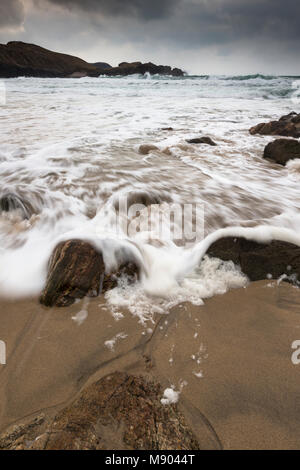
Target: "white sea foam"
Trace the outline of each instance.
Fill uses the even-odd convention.
[[[117,317],[126,307],[143,322],[151,319],[155,312],[166,313],[176,304],[188,301],[200,305],[206,297],[225,292],[229,289],[246,285],[247,280],[232,263],[222,263],[204,257],[209,245],[223,236],[241,236],[259,241],[284,240],[300,245],[298,160],[290,162],[285,169],[262,159],[264,145],[270,141],[270,137],[252,137],[247,130],[256,123],[273,119],[291,111],[292,79],[279,77],[187,77],[183,79],[138,76],[125,78],[85,78],[80,80],[40,79],[7,80],[7,102],[0,110],[3,117],[0,132],[0,156],[1,194],[15,193],[31,202],[38,214],[23,223],[15,214],[0,214],[0,295],[13,297],[39,294],[45,282],[49,257],[57,242],[70,238],[82,238],[90,241],[103,251],[106,268],[110,270],[121,256],[134,258],[142,268],[141,282],[134,286],[121,285],[107,294],[107,301]],[[187,248],[167,239],[165,226],[149,231],[145,230],[130,237],[118,229],[113,209],[118,196],[133,192],[151,194],[161,198],[161,207],[170,200],[180,204],[205,204],[204,241]],[[208,135],[218,143],[217,147],[190,145],[185,140],[199,135]],[[159,149],[144,159],[137,150],[141,144],[155,144]],[[161,131],[163,127],[173,126],[174,131]]]

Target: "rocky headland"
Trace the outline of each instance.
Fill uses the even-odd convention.
[[[19,76],[53,78],[51,77],[64,78],[97,77],[104,74],[112,76],[117,75],[146,74],[144,73],[179,76],[183,76],[184,72],[182,70],[168,66],[156,65],[150,62],[145,64],[139,62],[129,63],[125,62],[116,67],[112,67],[108,64],[103,62],[99,62],[91,64],[77,57],[65,54],[54,52],[36,45],[16,41],[5,44],[0,44],[0,78],[11,78]]]

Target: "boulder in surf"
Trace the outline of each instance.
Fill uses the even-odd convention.
[[[136,263],[132,261],[126,261],[121,258],[115,269],[106,274],[105,270],[105,266],[102,253],[96,249],[88,242],[81,240],[70,240],[61,243],[56,247],[51,257],[48,268],[48,274],[45,286],[40,299],[41,304],[50,307],[66,307],[72,305],[77,299],[81,299],[85,297],[97,297],[101,292],[105,292],[116,287],[121,277],[126,277],[129,284],[138,280],[139,276],[139,269]]]
[[[3,194],[0,198],[0,212],[9,212],[17,210],[21,214],[24,219],[29,219],[34,212],[34,210],[31,204],[27,201],[15,194],[11,193],[5,193],[7,194]]]
[[[288,137],[300,138],[300,114],[294,113],[296,112],[291,112],[290,114],[282,116],[278,121],[272,121],[268,123],[261,123],[251,128],[249,132],[253,135],[257,134],[262,135],[276,135]]]
[[[277,279],[282,276],[282,279],[295,283],[300,279],[300,247],[290,243],[275,240],[268,244],[259,243],[242,238],[227,237],[219,240],[212,244],[208,250],[207,254],[225,261],[231,261],[240,266],[243,273],[252,281],[264,280],[270,278]]]
[[[217,146],[217,144],[209,137],[200,137],[202,138],[197,138],[189,139],[188,138],[187,143],[192,144],[203,144],[213,146]]]
[[[264,154],[264,158],[270,159],[277,163],[281,165],[285,165],[289,160],[296,159],[300,159],[300,143],[298,140],[290,139],[277,139],[270,143],[265,147]]]

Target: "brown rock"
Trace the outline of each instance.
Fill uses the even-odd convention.
[[[126,277],[129,284],[131,284],[138,281],[139,277],[139,269],[137,265],[133,262],[123,262],[117,269],[110,273],[104,275],[103,286],[102,290],[105,292],[114,288],[117,287],[120,277]]]
[[[47,280],[42,294],[40,298],[40,302],[47,307],[66,307],[72,305],[76,299],[80,299],[86,296],[91,297],[95,297],[104,292],[117,286],[119,279],[123,276],[128,277],[129,284],[138,280],[140,270],[138,265],[129,253],[121,250],[116,254],[117,258],[117,264],[112,272],[106,273],[102,253],[98,251],[89,243],[81,240],[70,240],[61,243],[56,247],[52,255],[49,263]]]
[[[217,146],[217,144],[209,137],[200,137],[202,138],[197,138],[189,139],[188,138],[187,143],[192,144],[204,144],[213,146]]]
[[[262,123],[255,126],[250,129],[250,134],[255,135],[255,134],[266,135],[279,135],[281,136],[299,138],[300,136],[300,114],[298,114],[293,112],[289,114],[284,116],[283,116],[277,121],[272,121],[268,123]]]
[[[273,142],[269,143],[265,148],[264,153],[264,157],[272,160],[279,164],[284,165],[290,160],[293,159],[300,158],[300,144],[297,140],[287,139],[278,139]]]
[[[262,244],[247,240],[243,238],[238,238],[228,237],[219,240],[211,245],[207,253],[211,256],[227,261],[232,260],[235,264],[239,264],[243,273],[246,274],[251,281],[265,280],[270,273],[275,280],[285,274],[289,277],[291,281],[296,283],[298,278],[300,278],[300,247],[287,242],[277,241],[273,241],[268,244]]]
[[[102,254],[97,251],[89,243],[79,240],[70,240],[59,244],[54,251],[50,260],[47,279],[45,287],[40,299],[41,303],[46,306],[50,306],[65,307],[73,304],[76,299],[80,299],[86,296],[94,297],[99,295],[101,288],[105,269]]]
[[[34,437],[32,433],[33,427],[30,428],[30,441],[24,427],[22,437],[15,441],[12,437],[6,438],[13,435],[8,430],[5,440],[0,436],[0,440],[3,449],[76,450],[167,450],[199,450],[199,445],[192,431],[187,425],[183,416],[176,405],[165,406],[161,404],[162,391],[160,385],[146,381],[143,377],[129,375],[120,372],[116,372],[87,387],[72,404],[59,412],[52,422],[44,426],[43,433],[39,427]]]
[[[154,145],[148,144],[144,144],[140,146],[138,152],[142,155],[147,155],[151,152],[155,151],[159,151],[158,147]]]

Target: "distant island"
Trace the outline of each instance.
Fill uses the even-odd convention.
[[[161,65],[156,65],[150,62],[148,63],[135,62],[131,63],[125,62],[120,63],[117,67],[113,67],[109,64],[103,62],[89,63],[77,57],[48,50],[39,46],[22,42],[15,41],[5,44],[0,44],[0,78],[12,78],[21,76],[32,77],[64,78],[97,77],[101,75],[116,76],[120,75],[123,76],[135,74],[145,74],[145,73],[176,76],[183,76],[184,72],[180,69]]]

